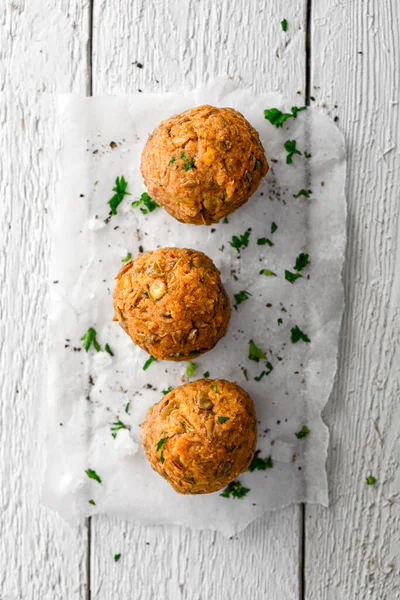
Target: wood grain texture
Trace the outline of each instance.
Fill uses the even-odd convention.
[[[347,304],[343,325],[337,382],[325,414],[331,435],[331,446],[327,465],[331,505],[329,511],[318,506],[308,507],[306,518],[306,600],[392,600],[400,598],[400,475],[399,464],[400,380],[399,376],[400,240],[399,222],[400,125],[399,114],[400,6],[399,2],[314,0],[312,19],[312,94],[327,111],[339,117],[338,125],[344,131],[348,146],[348,196],[349,212],[347,261],[344,274]],[[371,473],[378,479],[376,485],[367,487],[365,479]]]
[[[59,91],[85,92],[87,34],[88,30],[87,4],[73,0],[36,2],[18,0],[2,4],[0,16],[0,198],[0,269],[1,279],[0,312],[1,316],[0,375],[1,402],[0,407],[0,596],[1,600],[37,599],[46,600],[68,600],[85,598],[87,536],[85,527],[73,530],[51,511],[39,505],[40,481],[37,474],[41,472],[44,455],[38,416],[44,370],[44,349],[47,303],[47,281],[49,249],[49,230],[56,177],[54,146],[55,118],[53,101],[49,93]]]
[[[283,90],[287,95],[294,95],[300,90],[299,103],[304,98],[305,80],[305,1],[297,0],[290,3],[275,0],[267,6],[253,0],[219,1],[172,0],[168,2],[139,0],[129,3],[113,3],[97,0],[95,4],[93,47],[93,94],[145,91],[163,91],[193,86],[218,75],[228,75],[259,91]],[[283,510],[267,514],[235,539],[229,540],[216,533],[191,531],[175,527],[148,528],[99,516],[92,519],[92,600],[108,600],[115,597],[133,600],[149,600],[155,598],[198,600],[213,600],[217,598],[250,598],[254,600],[293,600],[299,598],[300,507],[292,506]],[[280,22],[285,17],[289,24],[288,34],[282,32]],[[113,555],[122,552],[120,563],[114,564]]]

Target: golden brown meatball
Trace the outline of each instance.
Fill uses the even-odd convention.
[[[268,165],[258,133],[240,113],[231,108],[220,108],[204,105],[189,110],[162,122],[150,136],[142,153],[141,171],[150,196],[180,222],[209,225],[228,215],[245,203],[256,190],[268,170]]]
[[[257,438],[257,426],[253,402],[249,395],[235,383],[219,379],[211,380],[202,379],[179,387],[173,390],[149,410],[141,427],[141,434],[144,450],[153,468],[168,481],[177,492],[187,494],[212,493],[224,487],[241,473],[247,469],[253,457]]]
[[[115,317],[134,342],[158,359],[180,361],[197,356],[213,348],[226,333],[230,314],[230,305],[229,298],[221,282],[219,271],[210,258],[201,252],[189,249],[171,248],[164,248],[141,254],[134,260],[127,263],[119,272],[114,293]]]

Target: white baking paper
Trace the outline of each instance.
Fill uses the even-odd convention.
[[[259,95],[221,79],[189,92],[89,98],[68,95],[60,98],[60,116],[63,140],[60,183],[56,197],[49,319],[48,378],[45,412],[48,425],[48,455],[44,486],[44,501],[72,523],[90,514],[103,513],[147,524],[171,523],[218,530],[231,536],[266,511],[300,501],[328,504],[325,464],[329,434],[320,414],[329,397],[335,376],[339,333],[344,301],[341,276],[345,249],[345,154],[343,136],[329,118],[310,108],[277,129],[264,118],[264,109],[276,107],[286,112],[299,101],[286,100],[276,93]],[[134,345],[117,323],[113,321],[112,295],[115,277],[125,256],[165,245],[199,249],[211,257],[219,269],[233,306],[228,335],[210,352],[194,360],[197,369],[192,381],[209,370],[210,376],[234,380],[254,398],[259,424],[258,448],[262,457],[272,456],[272,470],[248,472],[238,478],[250,491],[243,499],[225,498],[217,494],[181,497],[149,466],[140,445],[140,423],[150,406],[161,399],[163,390],[187,381],[186,363],[154,362],[146,371],[142,370],[149,355]],[[210,227],[179,224],[160,207],[148,215],[130,205],[145,190],[139,169],[141,152],[148,136],[161,120],[202,103],[232,107],[242,112],[260,134],[271,169],[256,194],[224,223]],[[130,193],[118,208],[118,215],[107,220],[115,178],[124,175]],[[247,357],[251,338],[265,353],[274,370],[259,381],[254,380],[264,369],[264,360],[258,364]],[[284,269],[293,270],[298,253],[309,253],[310,264],[294,285],[285,280]],[[83,350],[80,337],[92,326],[103,350],[107,342],[115,354]],[[251,227],[249,246],[238,253],[229,243],[233,235],[239,236]],[[292,165],[286,164],[285,141],[295,139],[302,155],[294,155]],[[291,343],[291,329],[297,325],[312,341]],[[244,290],[252,296],[235,308],[234,294]],[[119,420],[126,426],[113,437],[111,427]],[[306,424],[310,435],[299,440],[295,434]],[[101,483],[86,477],[88,467],[101,477]],[[262,236],[271,239],[273,246],[256,244]],[[310,197],[295,197],[302,188],[310,191]],[[261,269],[272,270],[277,276],[259,275]],[[273,221],[279,228],[271,233]]]

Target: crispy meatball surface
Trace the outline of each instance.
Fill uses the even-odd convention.
[[[226,333],[230,315],[230,305],[229,298],[221,282],[220,274],[211,259],[201,252],[189,249],[171,248],[164,248],[141,254],[134,260],[128,262],[119,272],[114,293],[115,317],[134,342],[157,359],[180,361],[195,357],[213,348]]]
[[[210,380],[202,379],[179,387],[173,390],[149,410],[141,427],[141,434],[143,446],[148,459],[155,470],[170,483],[177,492],[184,494],[210,493],[221,489],[247,469],[253,457],[257,439],[257,426],[253,401],[247,393],[235,383],[220,379]]]
[[[142,153],[141,171],[150,196],[180,222],[209,225],[228,215],[245,203],[256,190],[269,168],[258,133],[239,112],[231,108],[217,108],[205,104],[182,113],[162,122],[150,136]]]

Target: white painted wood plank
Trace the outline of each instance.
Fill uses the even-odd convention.
[[[143,0],[127,3],[96,0],[94,18],[93,90],[95,94],[142,91],[162,91],[192,86],[217,75],[229,75],[260,91],[279,89],[291,96],[299,89],[301,102],[305,85],[305,0],[293,0],[290,4],[282,0],[274,0],[266,5],[253,0],[219,1],[171,0],[167,2]],[[293,600],[299,597],[298,587],[300,510],[297,505],[267,515],[253,524],[235,540],[229,540],[210,532],[198,532],[171,527],[148,528],[118,521],[105,517],[97,517],[92,519],[92,599],[107,600],[116,597],[145,600],[156,598],[179,599],[251,598],[255,600]],[[284,17],[289,21],[288,34],[283,34],[280,23]],[[120,563],[114,564],[113,555],[122,552]],[[134,61],[144,65],[140,69]]]
[[[56,126],[53,102],[48,92],[69,90],[84,93],[86,88],[86,48],[88,28],[88,3],[75,0],[49,0],[45,2],[16,0],[2,4],[0,18],[0,243],[0,337],[0,449],[0,600],[34,599],[47,600],[71,600],[85,598],[87,546],[87,532],[85,527],[73,530],[49,510],[39,505],[40,479],[44,455],[38,415],[44,371],[44,348],[47,302],[47,278],[49,254],[49,233],[56,175],[53,142]]]
[[[400,200],[400,123],[399,116],[400,22],[400,4],[394,0],[383,2],[377,0],[346,2],[331,0],[313,0],[312,31],[312,91],[317,103],[325,103],[327,111],[339,117],[338,125],[346,135],[348,147],[348,193],[349,213],[347,262],[344,274],[347,302],[341,341],[338,380],[325,416],[331,432],[331,446],[327,465],[330,484],[331,509],[308,507],[306,521],[306,600],[392,600],[400,598],[400,508],[399,378],[400,238],[399,222]],[[376,486],[367,486],[365,479],[371,473],[377,478]]]

